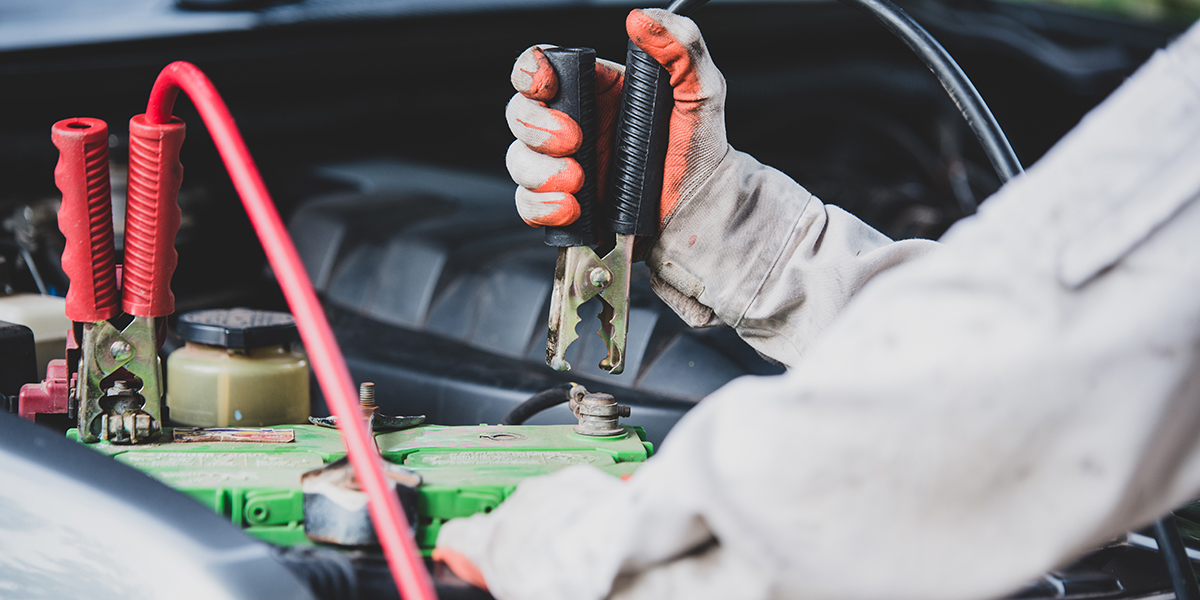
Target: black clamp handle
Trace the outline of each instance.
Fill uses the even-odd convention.
[[[621,108],[616,136],[613,170],[613,187],[614,193],[609,227],[614,233],[642,236],[656,236],[660,221],[659,211],[663,181],[664,162],[668,144],[669,122],[673,106],[673,93],[668,72],[630,40],[628,49]]]
[[[580,216],[576,221],[566,226],[545,228],[545,243],[550,246],[562,247],[594,245],[598,239],[595,223],[598,202],[597,195],[595,76],[595,50],[588,48],[548,48],[543,51],[557,75],[559,90],[554,99],[546,105],[550,108],[561,111],[574,120],[580,127],[582,136],[579,150],[572,156],[580,165],[584,174],[584,185],[575,195],[580,207]]]
[[[669,142],[669,123],[673,107],[673,91],[667,71],[630,40],[628,46],[621,108],[616,135],[612,185],[614,192],[609,228],[613,233],[641,236],[656,236],[660,223],[660,207],[665,157]],[[685,17],[708,0],[673,0],[666,10]]]

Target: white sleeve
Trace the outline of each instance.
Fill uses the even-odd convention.
[[[1030,170],[945,236],[943,249],[873,278],[791,371],[779,377],[738,379],[705,400],[676,426],[657,455],[626,483],[582,467],[526,482],[496,512],[446,524],[439,543],[460,551],[478,565],[498,599],[689,598],[879,598],[966,599],[996,597],[1134,527],[1142,526],[1200,491],[1200,243],[1200,29],[1199,25],[1154,58]],[[743,299],[710,303],[718,312],[747,302]]]
[[[731,149],[693,198],[680,206],[668,221],[646,263],[654,274],[652,285],[657,294],[693,327],[728,324],[759,352],[789,367],[797,364],[805,346],[823,330],[867,281],[889,268],[921,256],[938,247],[934,241],[920,240],[893,241],[836,206],[826,205],[786,175],[761,164],[748,155]]]

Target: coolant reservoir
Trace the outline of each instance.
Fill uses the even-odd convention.
[[[285,313],[236,308],[199,311],[181,315],[176,326],[177,334],[186,341],[186,345],[170,354],[167,363],[167,403],[170,421],[182,425],[208,427],[253,427],[286,424],[306,423],[309,412],[309,366],[304,354],[292,348],[299,338],[293,318]]]
[[[64,358],[67,334],[72,322],[65,316],[65,299],[55,296],[31,294],[15,294],[0,297],[0,320],[27,326],[32,330],[34,337],[38,377],[44,377],[49,360]]]

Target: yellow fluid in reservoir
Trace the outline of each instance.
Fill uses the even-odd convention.
[[[207,427],[254,427],[287,424],[307,423],[309,412],[309,366],[305,355],[283,344],[240,350],[189,342],[185,346],[171,353],[167,362],[167,404],[171,421],[181,425]]]

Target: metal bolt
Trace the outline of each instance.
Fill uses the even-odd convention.
[[[364,382],[360,384],[359,395],[360,406],[364,418],[369,418],[378,411],[375,401],[375,384],[371,382]]]
[[[608,270],[601,267],[594,267],[589,273],[589,280],[592,285],[599,288],[607,287],[612,282],[612,274]]]
[[[132,357],[134,351],[128,342],[118,340],[113,342],[110,347],[110,352],[113,358],[118,361],[124,361]]]
[[[571,401],[571,409],[580,422],[573,429],[579,435],[605,437],[621,435],[626,432],[619,422],[620,417],[628,414],[629,407],[619,405],[613,396],[605,393],[588,393],[578,400]]]
[[[132,391],[129,380],[115,380],[109,391],[109,395],[117,395],[126,392]]]

